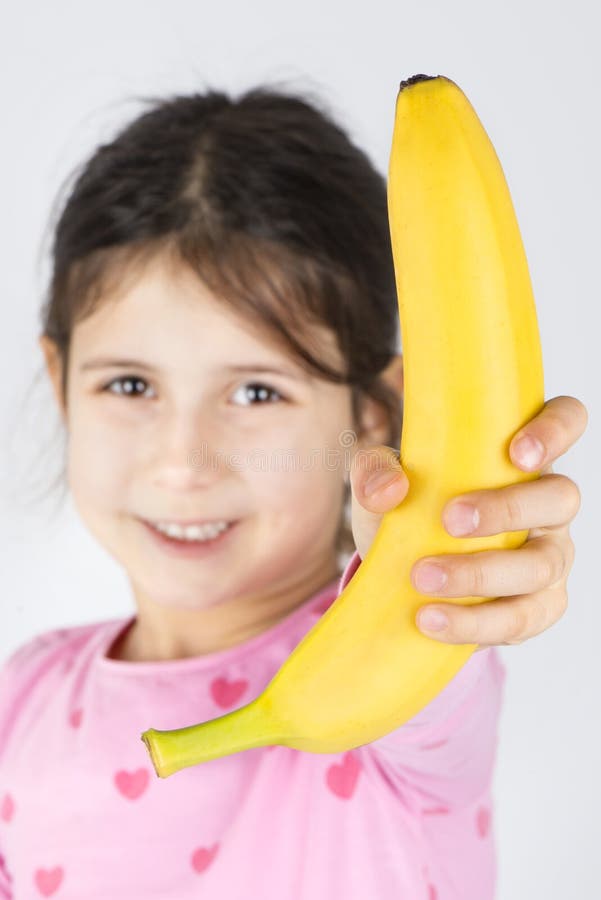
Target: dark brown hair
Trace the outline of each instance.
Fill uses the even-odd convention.
[[[220,300],[254,324],[268,329],[306,369],[324,379],[351,385],[355,427],[359,429],[362,397],[369,396],[386,408],[390,424],[388,444],[398,450],[403,409],[398,394],[379,376],[397,351],[398,313],[387,211],[386,181],[319,100],[261,85],[234,99],[219,90],[142,101],[150,107],[94,152],[80,169],[54,229],[51,278],[41,314],[42,333],[55,342],[63,363],[63,395],[65,404],[70,341],[74,324],[89,315],[112,288],[156,254],[165,251],[189,266]],[[336,335],[345,367],[342,372],[328,367],[311,342],[311,325],[330,328]],[[344,553],[354,550],[352,535],[342,516],[337,550]],[[346,507],[351,493],[347,484]]]

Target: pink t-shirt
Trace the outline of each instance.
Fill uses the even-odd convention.
[[[161,780],[156,776],[140,734],[148,728],[171,729],[213,718],[250,701],[261,692],[297,644],[352,577],[362,560],[354,553],[341,576],[271,628],[234,647],[203,656],[162,662],[129,662],[106,658],[106,650],[132,617],[48,631],[20,646],[0,668],[0,898],[75,900],[243,900],[393,900],[493,900],[496,876],[491,791],[505,669],[495,648],[475,652],[446,688],[412,720],[376,741],[345,753],[313,754],[279,746],[252,749],[190,767]]]

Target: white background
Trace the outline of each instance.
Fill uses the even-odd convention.
[[[68,501],[63,512],[29,500],[29,483],[44,487],[62,468],[62,442],[49,385],[45,381],[30,395],[28,390],[43,361],[37,343],[39,310],[48,277],[49,219],[58,190],[78,163],[140,109],[136,97],[218,88],[237,93],[259,82],[284,82],[292,90],[314,90],[327,99],[340,121],[373,158],[381,172],[386,172],[398,81],[418,72],[448,75],[465,90],[494,143],[509,182],[530,265],[544,355],[546,399],[562,394],[577,396],[588,408],[590,420],[585,436],[554,467],[578,483],[583,504],[571,528],[577,556],[569,581],[570,607],[560,623],[525,645],[500,649],[509,670],[495,782],[497,843],[499,854],[499,900],[559,899],[597,896],[601,882],[598,845],[600,809],[599,596],[595,559],[598,554],[598,387],[599,261],[600,253],[598,7],[594,1],[525,0],[388,3],[378,0],[350,7],[348,2],[183,2],[23,2],[4,7],[0,27],[0,88],[2,131],[0,150],[2,328],[0,397],[1,551],[0,661],[25,640],[45,629],[129,615],[133,609],[124,574],[82,526]]]

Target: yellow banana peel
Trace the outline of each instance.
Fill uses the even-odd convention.
[[[170,731],[148,730],[142,734],[157,774],[163,778],[185,767],[250,748],[278,744],[314,753],[342,752],[372,742],[407,722],[435,697],[471,657],[476,644],[448,645],[421,634],[415,623],[416,611],[428,601],[410,583],[410,570],[419,557],[518,547],[527,537],[526,531],[463,539],[450,536],[441,524],[442,507],[457,494],[535,479],[540,473],[525,473],[512,465],[508,450],[511,439],[544,405],[542,356],[528,266],[508,186],[495,150],[473,107],[459,87],[448,77],[417,75],[401,83],[397,97],[388,181],[388,207],[404,355],[404,418],[400,448],[401,464],[409,479],[409,491],[402,503],[384,516],[369,552],[345,589],[285,661],[263,692],[249,704],[212,720]],[[448,601],[469,606],[487,599],[471,596]]]

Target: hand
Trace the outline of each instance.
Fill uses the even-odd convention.
[[[509,645],[520,644],[556,623],[567,609],[567,580],[574,558],[574,546],[568,526],[580,508],[580,493],[576,484],[566,476],[553,473],[552,462],[568,450],[584,432],[588,422],[587,408],[573,396],[559,396],[546,402],[542,410],[512,438],[509,457],[515,466],[525,472],[541,471],[540,477],[533,481],[516,483],[499,489],[473,491],[452,498],[442,510],[442,523],[450,535],[473,537],[529,529],[527,541],[519,548],[437,556],[419,559],[411,569],[411,582],[416,589],[428,596],[447,597],[473,596],[499,598],[471,606],[448,603],[428,604],[419,609],[416,624],[426,635],[448,643],[476,643],[479,649],[498,644]],[[401,503],[408,491],[409,482],[399,463],[398,452],[383,445],[369,449],[368,465],[359,465],[362,450],[358,450],[353,459],[350,475],[352,495],[352,526],[357,552],[364,558],[376,534],[383,514]],[[452,531],[453,515],[459,502],[469,503],[478,513],[479,522],[469,534]],[[440,565],[449,578],[444,588],[436,590],[418,580],[427,560]],[[530,463],[519,454],[518,439],[526,435],[541,441],[543,457]],[[376,469],[383,479],[383,467],[390,470],[391,481],[367,495],[368,476]],[[426,629],[424,613],[431,610],[444,612],[448,623],[438,630]]]

